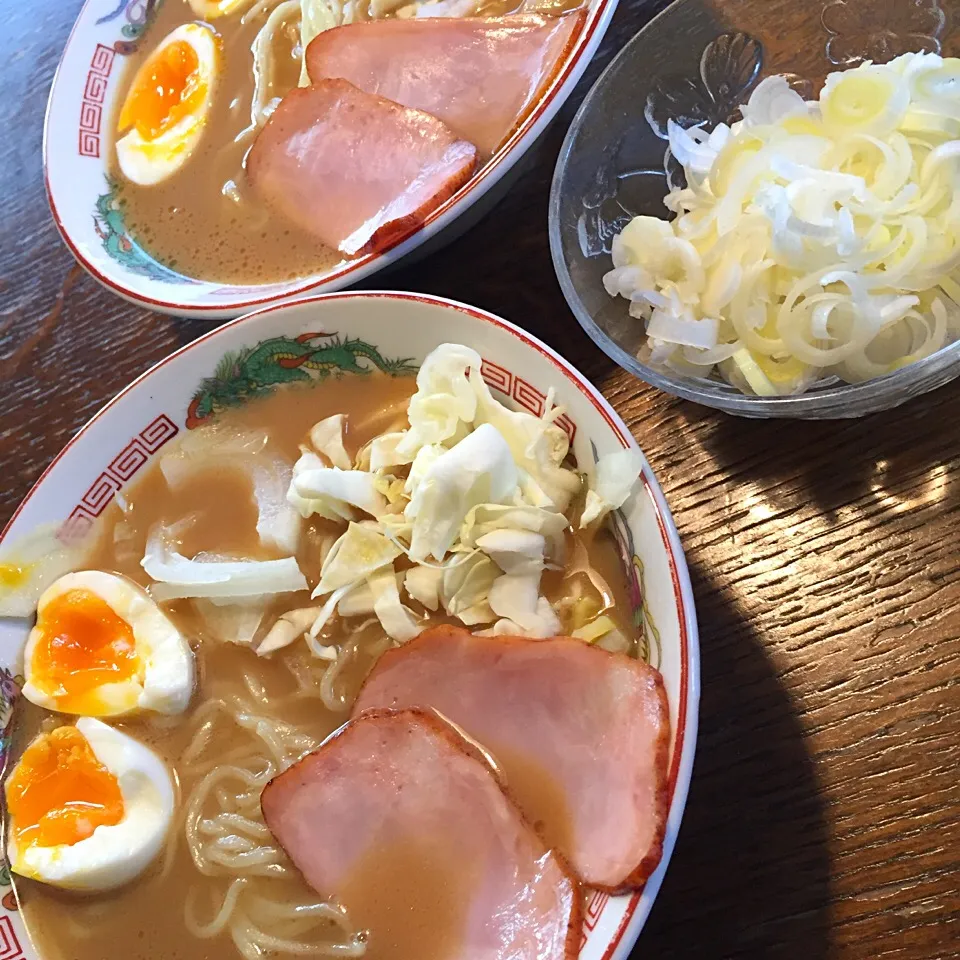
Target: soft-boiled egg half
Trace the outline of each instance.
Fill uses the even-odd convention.
[[[154,185],[168,178],[184,164],[199,144],[206,125],[221,67],[220,39],[211,27],[197,23],[188,23],[177,28],[164,38],[137,72],[122,107],[118,122],[117,158],[122,174],[131,181],[144,186]]]
[[[38,736],[25,750],[5,784],[8,819],[7,855],[13,871],[23,876],[72,890],[99,891],[115,888],[139,875],[163,848],[173,818],[174,790],[171,775],[161,760],[141,743],[95,719],[81,717],[74,726],[64,726]]]
[[[187,708],[194,685],[194,659],[186,639],[141,587],[121,576],[100,571],[82,571],[61,576],[39,598],[36,624],[29,635],[24,653],[24,696],[37,705],[55,711],[86,716],[121,716],[142,711],[176,714]]]
[[[0,557],[0,617],[33,618],[39,598],[47,587],[63,574],[82,565],[84,552],[82,545],[64,543],[58,538],[58,526],[49,524],[37,528],[26,536],[9,545],[4,542]]]

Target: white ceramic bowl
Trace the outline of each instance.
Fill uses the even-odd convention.
[[[12,543],[42,523],[62,524],[70,534],[90,527],[113,499],[171,439],[215,414],[221,398],[238,399],[238,384],[251,385],[244,368],[249,353],[272,338],[286,338],[283,352],[329,350],[324,359],[333,360],[349,338],[343,361],[369,366],[379,359],[408,359],[415,365],[440,343],[453,340],[471,345],[484,357],[482,376],[499,397],[512,405],[540,414],[549,388],[566,410],[559,422],[569,434],[578,463],[587,468],[600,455],[635,444],[626,426],[590,383],[556,353],[522,330],[488,313],[447,300],[405,293],[364,292],[330,294],[249,314],[198,339],[143,374],[90,421],[62,451],[18,509],[0,540]],[[663,673],[671,714],[670,812],[662,862],[641,893],[617,897],[593,893],[587,907],[581,954],[582,960],[622,960],[627,956],[650,910],[665,871],[680,824],[694,759],[699,691],[699,659],[695,610],[686,564],[668,506],[646,460],[634,493],[614,518],[638,623],[644,624],[653,662]],[[9,723],[28,623],[0,618],[0,720],[4,729]],[[0,911],[0,936],[20,944],[25,960],[34,958],[8,891]],[[229,378],[210,380],[228,352],[234,360]]]
[[[317,293],[340,289],[385,268],[432,239],[437,247],[457,235],[453,223],[474,205],[493,204],[509,185],[508,173],[540,136],[573,90],[606,31],[618,0],[589,0],[587,19],[574,45],[542,99],[499,151],[468,183],[430,215],[420,229],[382,253],[358,257],[329,271],[286,282],[245,286],[200,281],[165,270],[143,256],[127,236],[107,178],[110,141],[108,130],[121,92],[126,53],[140,41],[153,0],[123,0],[111,10],[109,0],[86,0],[70,35],[52,85],[45,123],[43,154],[46,189],[53,217],[63,238],[73,255],[96,279],[125,298],[158,311],[196,317],[231,317],[264,304],[288,301],[309,291]]]

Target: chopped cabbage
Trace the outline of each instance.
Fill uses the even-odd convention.
[[[570,525],[566,517],[560,512],[525,504],[509,505],[487,503],[478,505],[468,512],[460,531],[460,540],[465,547],[472,548],[482,536],[500,530],[519,530],[542,534],[549,545],[548,556],[556,551],[557,542],[562,542],[562,534]]]
[[[280,622],[264,648],[268,652],[289,641],[301,619],[310,621],[305,640],[317,656],[327,655],[318,637],[332,618],[374,614],[390,637],[402,643],[420,631],[421,624],[401,600],[401,592],[427,610],[439,612],[470,627],[496,624],[491,630],[541,637],[560,631],[557,613],[540,591],[540,574],[563,564],[570,521],[565,514],[584,481],[566,461],[569,438],[554,422],[561,411],[548,391],[543,417],[510,410],[494,398],[481,375],[481,356],[469,347],[445,343],[425,358],[409,408],[409,429],[398,431],[396,422],[361,448],[352,469],[344,469],[343,418],[329,417],[310,431],[314,449],[304,449],[294,468],[287,499],[303,514],[348,523],[345,532],[326,549],[314,597],[327,598],[319,610],[311,608],[292,624]],[[635,479],[605,465],[592,495],[604,497],[597,515],[622,503]],[[608,609],[602,589],[593,617]],[[403,570],[397,571],[393,563],[403,556]]]
[[[569,441],[566,433],[550,419],[563,412],[558,408],[549,409],[544,417],[536,417],[527,412],[510,410],[494,398],[480,376],[479,372],[471,380],[478,394],[478,422],[490,424],[500,433],[509,447],[518,468],[534,482],[547,499],[538,505],[549,506],[562,513],[580,488],[580,478],[575,472],[562,466],[569,449]]]
[[[317,608],[307,607],[288,611],[280,616],[257,647],[256,652],[258,656],[266,656],[288,646],[305,634],[315,621],[319,612]]]
[[[649,364],[697,378],[719,373],[743,392],[774,397],[802,392],[823,377],[836,376],[853,383],[888,373],[937,351],[960,336],[960,61],[931,54],[907,54],[885,65],[869,64],[829,75],[817,102],[805,102],[781,76],[761,81],[742,108],[743,120],[708,131],[668,123],[669,150],[684,169],[687,186],[671,190],[664,204],[678,216],[671,223],[652,217],[634,218],[612,242],[613,269],[603,277],[608,294],[629,299],[629,315],[644,322],[647,338],[640,355]]]
[[[503,574],[493,583],[489,593],[489,603],[495,615],[516,625],[520,634],[542,638],[556,635],[560,630],[560,623],[549,602],[539,595],[540,574],[526,575]]]
[[[439,591],[444,572],[441,567],[416,566],[407,571],[404,580],[404,587],[409,596],[420,603],[427,609],[435,612],[439,606]]]
[[[445,610],[451,615],[459,618],[466,623],[481,622],[482,618],[494,619],[493,613],[487,616],[488,595],[494,582],[501,575],[501,571],[493,561],[479,550],[464,554],[456,555],[443,567],[439,593]],[[468,620],[462,620],[466,612]]]
[[[615,623],[606,615],[597,617],[583,626],[576,629],[571,632],[571,636],[580,639],[584,640],[588,643],[592,643],[603,636],[616,628]]]
[[[342,617],[348,617],[370,615],[375,612],[375,595],[368,579],[351,588],[348,593],[342,597],[337,606],[337,612]],[[395,575],[399,587],[404,582],[404,574],[399,573]]]
[[[401,555],[402,550],[379,530],[375,524],[350,522],[347,530],[334,544],[322,565],[320,581],[312,594],[315,598],[339,589],[357,584]]]
[[[410,428],[396,446],[396,453],[412,460],[421,446],[441,444],[456,436],[462,425],[473,421],[476,413],[476,395],[468,377],[468,371],[475,370],[474,376],[479,379],[480,355],[464,345],[444,344],[432,351],[420,367],[417,378],[418,389],[409,402],[408,413]]]
[[[193,600],[194,607],[205,622],[205,626],[214,639],[243,646],[251,646],[266,613],[267,603],[263,598],[258,597],[248,602],[243,601],[239,602],[232,601],[227,604],[210,599],[198,598]]]
[[[357,512],[349,505],[342,501],[327,496],[315,497],[308,497],[301,494],[296,483],[302,475],[326,469],[325,464],[315,452],[302,448],[301,455],[294,465],[291,482],[286,495],[288,503],[296,509],[303,518],[315,516],[334,521],[348,521],[356,518]]]
[[[485,534],[477,539],[477,546],[493,560],[504,573],[521,575],[530,574],[539,574],[544,567],[545,537],[541,534],[529,531],[513,529],[498,529]]]
[[[341,469],[334,467],[302,469],[294,475],[291,487],[297,496],[308,503],[319,503],[324,506],[318,511],[323,517],[328,514],[341,515],[350,507],[354,507],[372,516],[377,516],[386,509],[386,499],[376,488],[373,475],[367,472]]]
[[[341,599],[353,588],[353,584],[348,584],[332,591],[327,599],[317,613],[316,618],[306,635],[311,651],[322,657],[321,650],[326,648],[316,642],[316,638],[337,612],[337,607]]]
[[[604,455],[599,458],[595,467],[593,480],[588,490],[585,506],[580,522],[581,529],[603,517],[611,511],[621,507],[630,494],[642,470],[643,458],[639,450],[633,446]]]
[[[324,455],[333,467],[346,471],[350,470],[353,464],[344,446],[343,437],[345,418],[343,414],[337,414],[324,419],[313,426],[309,435],[310,441],[315,450]]]
[[[422,629],[411,611],[401,603],[395,574],[391,567],[369,577],[368,582],[374,597],[374,612],[388,636],[402,643],[414,638]]]
[[[404,432],[391,432],[376,437],[371,443],[369,449],[370,454],[369,469],[374,472],[411,462],[411,458],[406,457],[398,453],[398,446],[406,435]]]
[[[566,434],[553,421],[562,411],[558,408],[548,409],[542,418],[526,412],[510,410],[494,398],[481,375],[482,359],[476,351],[462,345],[442,344],[426,359],[418,375],[418,389],[409,404],[410,429],[395,443],[393,454],[402,463],[413,461],[416,468],[418,455],[427,447],[453,447],[485,423],[493,426],[506,443],[530,491],[542,492],[543,504],[563,512],[579,488],[579,479],[575,472],[561,467],[569,446]]]
[[[294,557],[264,561],[242,560],[206,560],[189,559],[180,554],[169,542],[169,532],[162,526],[150,535],[141,565],[146,572],[156,582],[150,586],[150,593],[158,601],[192,597],[197,598],[225,599],[252,598],[305,590],[309,586]]]
[[[416,485],[405,513],[413,524],[409,557],[418,562],[433,556],[438,562],[451,547],[469,510],[480,503],[501,502],[513,496],[517,488],[518,473],[511,452],[502,435],[490,424],[483,424],[450,449],[434,459]]]

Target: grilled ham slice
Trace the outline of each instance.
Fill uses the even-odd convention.
[[[262,793],[262,808],[267,825],[308,882],[322,897],[335,897],[358,929],[368,931],[369,955],[381,960],[409,960],[414,957],[466,960],[573,960],[578,954],[581,918],[579,890],[559,858],[549,851],[504,792],[488,762],[455,729],[430,711],[373,711],[350,723],[318,749],[269,783]]]
[[[365,683],[353,710],[355,716],[371,708],[433,707],[489,750],[503,770],[508,790],[550,847],[560,852],[585,884],[618,893],[641,885],[660,861],[668,806],[667,774],[670,718],[661,674],[646,663],[568,638],[542,639],[473,636],[463,629],[441,626],[382,656]]]
[[[496,18],[436,18],[370,21],[341,26],[320,33],[306,48],[307,71],[314,82],[330,78],[344,78],[364,90],[433,115],[476,146],[483,158],[491,156],[542,95],[566,57],[585,18],[584,10],[558,18],[533,14],[522,14]]]
[[[289,92],[282,100],[254,142],[247,161],[247,171],[254,188],[267,204],[328,245],[350,256],[378,252],[412,233],[429,215],[468,180],[476,166],[476,150],[436,118],[358,89],[343,79],[329,79]]]

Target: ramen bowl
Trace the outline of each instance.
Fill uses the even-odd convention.
[[[381,252],[357,255],[314,274],[280,282],[228,283],[207,281],[166,268],[144,252],[130,236],[112,164],[114,120],[128,80],[127,62],[160,39],[148,30],[160,4],[135,0],[115,5],[97,0],[86,0],[69,38],[51,88],[45,124],[43,153],[46,188],[53,218],[67,246],[82,266],[107,287],[130,301],[162,312],[208,318],[231,317],[265,304],[291,300],[308,292],[331,291],[358,282],[429,243],[430,249],[449,241],[503,194],[511,183],[509,174],[546,128],[577,83],[605,33],[618,0],[590,0],[583,23],[549,84],[515,129],[471,179],[431,213],[415,231],[399,232]],[[457,223],[468,210],[474,215]]]
[[[554,175],[550,200],[549,231],[554,267],[568,304],[587,334],[615,362],[636,377],[674,395],[739,416],[758,418],[837,419],[857,417],[892,408],[960,376],[960,343],[955,342],[892,373],[859,383],[845,383],[837,377],[822,378],[801,394],[773,397],[746,395],[716,374],[706,377],[687,376],[640,360],[646,340],[643,321],[629,317],[627,300],[608,296],[602,279],[612,268],[611,243],[633,217],[644,215],[667,219],[668,168],[677,165],[667,150],[665,118],[678,119],[684,127],[699,123],[707,129],[739,117],[739,108],[765,76],[783,75],[807,99],[816,98],[828,74],[869,61],[884,63],[900,55],[922,51],[956,57],[960,51],[960,4],[955,0],[894,4],[879,0],[830,0],[826,3],[782,4],[753,0],[718,3],[711,0],[678,0],[640,31],[617,55],[584,99],[564,141]]]
[[[269,357],[276,357],[276,372],[290,369],[291,359],[306,358],[300,368],[315,377],[337,370],[344,388],[366,368],[401,370],[408,376],[435,347],[452,339],[471,344],[482,357],[482,376],[498,401],[540,415],[552,392],[565,410],[556,423],[566,432],[579,465],[591,464],[600,456],[636,445],[626,426],[591,383],[551,349],[518,328],[490,314],[448,300],[404,293],[365,292],[329,294],[252,313],[205,335],[153,367],[103,408],[60,453],[15,513],[0,539],[3,551],[38,527],[54,525],[67,542],[93,534],[115,500],[120,504],[160,454],[229,407],[234,409],[249,396],[264,397],[282,377],[271,377]],[[662,880],[680,825],[694,758],[699,690],[697,626],[691,588],[683,553],[667,504],[647,461],[643,460],[638,484],[612,520],[630,599],[630,619],[639,628],[650,661],[663,675],[670,716],[669,811],[662,860],[642,890],[626,896],[591,893],[586,909],[580,956],[586,960],[625,959],[648,914]],[[3,699],[4,745],[9,745],[10,725],[23,667],[22,656],[29,623],[0,618],[0,689]],[[0,928],[29,960],[37,958],[5,875]]]

